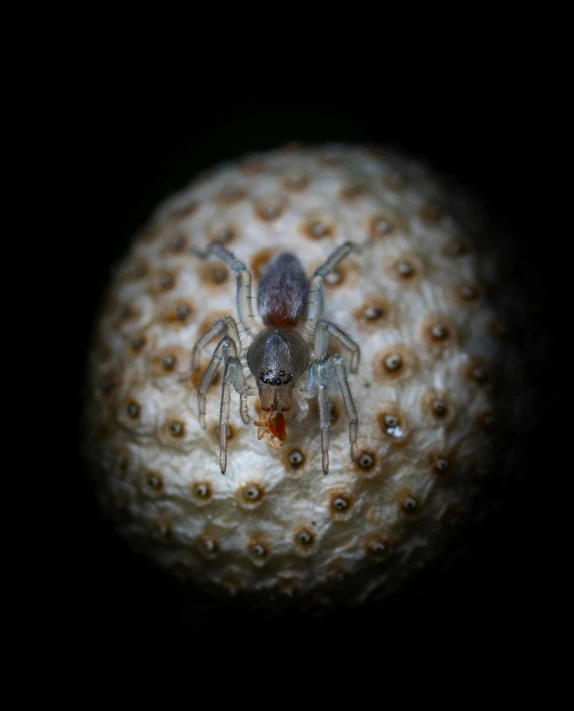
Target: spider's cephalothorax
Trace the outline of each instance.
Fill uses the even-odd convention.
[[[205,252],[197,254],[203,257],[213,254],[224,260],[236,273],[239,320],[245,328],[251,341],[244,359],[238,325],[230,315],[220,319],[196,342],[192,355],[192,371],[198,370],[200,350],[215,337],[220,339],[201,381],[198,394],[200,423],[205,427],[206,393],[223,358],[225,362],[221,399],[219,430],[221,472],[226,471],[229,410],[232,384],[240,396],[240,413],[244,424],[251,421],[247,406],[247,397],[259,394],[261,407],[268,418],[263,422],[255,422],[258,426],[275,421],[283,423],[281,412],[291,409],[294,396],[300,405],[297,419],[302,420],[308,412],[308,399],[317,397],[321,432],[322,466],[325,475],[329,467],[329,442],[331,411],[328,389],[331,381],[336,379],[342,393],[349,421],[351,456],[355,459],[358,430],[358,417],[349,386],[345,362],[340,354],[327,355],[329,335],[336,337],[351,353],[350,372],[357,372],[360,352],[358,345],[334,323],[322,318],[323,304],[323,278],[357,246],[348,241],[333,252],[309,281],[298,258],[290,253],[280,253],[266,267],[258,285],[257,304],[261,325],[252,311],[251,276],[245,265],[219,243],[213,243]],[[297,329],[302,322],[313,332],[314,343],[312,352]],[[269,424],[268,429],[272,435],[280,430],[279,425]]]

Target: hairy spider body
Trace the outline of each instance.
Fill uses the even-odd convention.
[[[301,421],[308,412],[307,399],[317,398],[321,432],[322,466],[325,475],[329,469],[329,443],[331,411],[328,389],[331,382],[336,380],[341,391],[349,421],[351,456],[355,460],[358,431],[358,416],[350,390],[345,362],[340,354],[327,355],[329,335],[337,338],[351,353],[350,371],[357,372],[360,354],[359,346],[339,327],[323,318],[323,278],[351,252],[359,249],[353,242],[346,242],[331,254],[327,260],[308,281],[299,259],[291,253],[280,253],[266,266],[257,288],[257,306],[262,328],[252,310],[251,276],[245,265],[219,243],[213,243],[203,252],[196,252],[203,259],[212,254],[224,260],[236,274],[238,317],[251,341],[244,358],[238,323],[230,316],[220,319],[196,342],[192,354],[192,371],[198,370],[200,350],[216,337],[220,338],[199,386],[198,401],[200,422],[205,428],[206,394],[223,359],[224,367],[219,424],[220,466],[223,474],[226,470],[231,386],[240,394],[240,413],[244,424],[251,422],[247,405],[247,397],[258,394],[265,417],[254,424],[265,429],[259,438],[271,435],[270,445],[278,448],[286,436],[283,412],[291,409],[293,397],[299,402],[299,412],[296,419]],[[315,339],[312,352],[297,329],[304,321]]]

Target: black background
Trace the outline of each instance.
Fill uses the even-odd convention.
[[[79,413],[86,348],[90,329],[112,264],[123,254],[129,239],[161,199],[187,182],[193,174],[217,161],[297,140],[304,142],[346,141],[389,144],[431,161],[436,168],[461,179],[512,222],[517,259],[538,263],[539,279],[529,290],[535,294],[544,328],[552,332],[550,266],[553,255],[538,249],[546,229],[547,208],[532,197],[545,179],[545,148],[533,115],[530,76],[478,68],[462,80],[455,72],[442,72],[439,80],[413,76],[410,86],[382,84],[366,89],[349,87],[349,82],[304,90],[289,87],[267,93],[258,86],[215,92],[180,83],[170,84],[164,76],[105,75],[101,82],[96,71],[74,105],[69,138],[75,153],[70,188],[76,199],[72,225],[82,266],[76,274],[76,299],[84,315],[73,333],[76,366],[72,390]],[[498,648],[515,650],[527,645],[543,624],[537,602],[553,573],[546,562],[532,512],[541,509],[534,492],[540,471],[549,469],[549,453],[541,447],[531,451],[531,463],[499,530],[476,537],[471,558],[454,566],[450,574],[437,577],[423,596],[411,595],[374,609],[340,614],[322,621],[265,621],[240,610],[204,604],[200,597],[187,609],[177,591],[144,563],[133,558],[103,523],[89,493],[83,457],[75,447],[70,461],[66,529],[75,533],[60,550],[65,579],[61,597],[63,616],[81,628],[77,644],[117,646],[147,655],[150,647],[171,649],[190,642],[202,649],[237,656],[238,638],[272,649],[277,645],[341,645],[348,651],[365,639],[385,640],[386,650],[402,642],[422,646],[423,654],[433,655],[434,640],[447,640],[451,648],[469,651],[495,640]],[[552,409],[554,393],[545,393],[548,407]]]

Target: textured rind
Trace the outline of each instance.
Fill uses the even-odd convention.
[[[493,463],[492,417],[501,418],[500,401],[493,394],[503,372],[507,390],[520,367],[516,355],[501,336],[500,317],[487,298],[500,282],[497,263],[480,263],[475,247],[485,223],[470,199],[448,192],[425,167],[389,151],[378,154],[362,148],[328,146],[296,151],[282,150],[219,166],[161,205],[115,273],[97,329],[90,360],[90,392],[87,414],[90,452],[102,504],[116,518],[118,530],[140,551],[174,573],[227,590],[304,596],[313,604],[328,604],[341,589],[349,604],[387,594],[409,574],[437,556],[457,519],[466,516],[483,477]],[[200,429],[197,413],[197,376],[189,373],[191,349],[203,329],[222,314],[236,316],[235,279],[217,259],[200,260],[192,249],[204,249],[211,239],[220,239],[254,271],[254,284],[264,262],[282,250],[296,253],[309,276],[339,244],[349,239],[365,245],[361,253],[349,256],[325,291],[325,316],[345,330],[361,346],[361,366],[350,382],[360,416],[359,449],[365,456],[351,463],[346,419],[341,396],[333,386],[336,415],[332,428],[329,476],[322,475],[319,427],[314,406],[301,426],[288,422],[288,439],[278,451],[256,438],[256,427],[240,423],[237,393],[233,398],[227,476],[219,471],[217,434],[220,381],[207,394],[207,430]],[[397,373],[384,367],[386,357],[399,354],[402,364]],[[448,329],[446,338],[433,338],[431,328],[439,324]],[[385,415],[398,417],[400,430],[385,425]],[[202,372],[216,343],[203,352]],[[257,415],[257,398],[249,398],[250,412]],[[438,399],[447,412],[432,409]]]

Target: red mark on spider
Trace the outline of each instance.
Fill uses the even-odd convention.
[[[258,428],[257,438],[260,440],[269,435],[269,440],[266,442],[275,449],[279,449],[287,437],[286,430],[286,422],[283,413],[278,411],[272,411],[267,419],[254,421],[254,423]],[[267,414],[264,410],[264,416]]]

